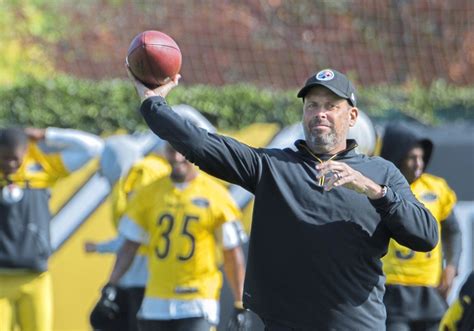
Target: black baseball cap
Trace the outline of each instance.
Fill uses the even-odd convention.
[[[304,87],[298,92],[297,97],[304,98],[305,96],[312,87],[319,85],[323,86],[329,89],[337,95],[347,100],[352,106],[356,107],[356,91],[353,85],[349,79],[343,74],[333,69],[324,69],[315,74],[308,78],[306,82]]]

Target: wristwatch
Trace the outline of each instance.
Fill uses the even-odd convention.
[[[382,196],[381,198],[385,197],[387,193],[388,189],[388,187],[384,185],[380,185],[382,186]]]

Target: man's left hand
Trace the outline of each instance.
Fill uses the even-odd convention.
[[[316,168],[318,171],[317,179],[326,176],[326,181],[324,185],[325,190],[329,191],[336,187],[342,186],[355,191],[366,195],[371,199],[380,199],[383,195],[383,190],[382,186],[372,181],[372,180],[343,162],[333,161],[328,161],[317,165]]]

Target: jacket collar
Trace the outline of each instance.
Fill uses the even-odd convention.
[[[356,141],[353,139],[346,140],[346,147],[347,148],[335,154],[314,154],[308,146],[305,140],[298,140],[294,143],[299,152],[306,156],[319,161],[320,162],[331,160],[334,160],[348,158],[355,156],[357,154],[355,148],[358,146]]]

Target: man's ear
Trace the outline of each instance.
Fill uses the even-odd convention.
[[[358,116],[358,108],[354,107],[352,107],[349,111],[349,126],[352,127],[354,126],[357,120]]]

